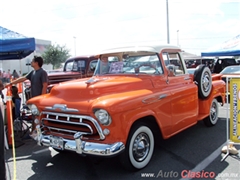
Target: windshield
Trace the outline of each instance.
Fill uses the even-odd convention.
[[[130,73],[131,74],[135,73],[150,74],[163,74],[163,71],[162,66],[158,57],[157,54],[153,53],[130,52],[129,52],[128,53],[124,53],[108,54],[101,55],[98,61],[96,69],[94,75],[115,74],[126,74]]]
[[[225,68],[219,73],[222,74],[239,74],[240,72],[240,66],[229,66]]]

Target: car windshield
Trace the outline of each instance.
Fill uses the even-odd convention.
[[[98,61],[96,69],[94,75],[115,74],[125,74],[129,73],[131,74],[135,73],[150,74],[163,74],[163,69],[157,54],[156,53],[136,52],[129,52],[125,53],[121,52],[122,53],[106,54],[101,55]]]
[[[240,73],[240,66],[229,66],[225,68],[219,73],[222,74],[236,74]]]

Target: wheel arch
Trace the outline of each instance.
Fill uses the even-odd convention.
[[[120,161],[125,168],[131,171],[134,171],[139,170],[145,167],[150,163],[152,156],[153,155],[156,142],[156,134],[159,134],[159,127],[154,116],[150,115],[138,119],[132,123],[128,133],[125,151],[118,157],[120,157]],[[134,139],[138,137],[136,136],[141,136],[141,139]],[[141,147],[139,152],[138,148],[135,147]],[[141,146],[138,146],[140,143],[141,140]],[[142,159],[137,159],[139,158],[144,158]],[[148,138],[143,138],[143,137],[147,137]],[[148,144],[147,146],[145,145]]]
[[[144,124],[149,127],[152,131],[154,135],[154,137],[157,136],[164,137],[162,136],[161,125],[159,125],[156,119],[153,115],[147,115],[149,116],[142,117],[138,119],[135,120],[131,125],[128,132],[128,136],[127,136],[128,138],[131,131],[134,127],[140,123]]]

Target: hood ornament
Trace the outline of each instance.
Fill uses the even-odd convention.
[[[95,83],[99,81],[103,81],[108,79],[109,78],[104,78],[100,79],[94,78],[93,77],[89,79],[84,83],[88,84],[92,84]]]

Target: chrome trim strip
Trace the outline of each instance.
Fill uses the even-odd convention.
[[[98,133],[101,140],[105,139],[105,135],[104,135],[102,130],[100,126],[97,121],[98,120],[96,120],[90,116],[78,115],[67,114],[59,113],[44,111],[43,110],[42,114],[51,115],[66,117],[68,118],[69,117],[77,118],[86,119],[92,122],[96,129]]]

